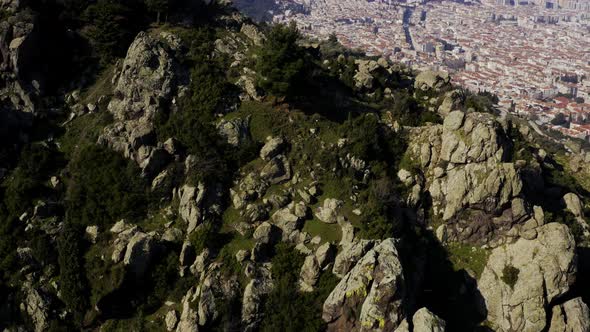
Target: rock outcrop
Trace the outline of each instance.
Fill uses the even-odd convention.
[[[23,290],[25,297],[20,309],[30,318],[34,326],[35,332],[47,331],[49,320],[49,301],[46,295],[34,288],[30,281],[26,281],[23,286]]]
[[[264,160],[269,161],[276,156],[283,152],[286,146],[285,140],[281,137],[268,137],[267,141],[260,151],[260,157]]]
[[[263,302],[264,297],[271,292],[273,288],[273,284],[270,271],[270,266],[263,264],[260,268],[254,268],[253,272],[254,276],[247,285],[243,293],[241,317],[242,325],[245,331],[255,331],[262,318]]]
[[[0,22],[0,78],[4,83],[0,88],[0,95],[4,100],[4,97],[8,97],[6,101],[14,110],[24,112],[34,112],[35,108],[32,100],[39,95],[40,83],[36,78],[31,76],[34,64],[34,60],[37,55],[35,51],[38,46],[40,36],[36,17],[29,12],[21,11],[21,7],[18,1],[11,1],[6,4],[0,4],[0,11],[5,13],[2,22]]]
[[[174,191],[173,196],[179,200],[179,204],[178,213],[180,217],[187,225],[186,233],[189,234],[193,232],[196,228],[210,217],[219,215],[220,211],[220,204],[222,193],[219,187],[213,186],[208,187],[201,183],[196,186],[186,184],[180,188]]]
[[[168,33],[162,33],[158,38],[142,31],[130,46],[126,57],[121,66],[120,71],[113,79],[116,84],[114,95],[108,106],[108,110],[114,115],[115,123],[106,127],[99,139],[99,143],[106,145],[138,163],[144,169],[151,165],[150,176],[156,176],[166,163],[162,159],[166,159],[165,149],[158,147],[154,129],[154,119],[165,105],[174,105],[182,86],[187,84],[187,71],[183,70],[175,54],[181,51],[181,44],[177,37]]]
[[[191,332],[198,331],[200,327],[206,325],[219,317],[222,303],[224,301],[230,301],[238,296],[239,286],[235,276],[228,276],[221,272],[219,263],[212,263],[199,277],[199,282],[198,287],[191,287],[183,298],[182,303],[182,312],[176,330],[178,332]]]
[[[432,211],[444,220],[449,228],[456,229],[451,240],[483,244],[496,239],[507,233],[513,225],[527,219],[530,209],[518,199],[522,195],[523,183],[517,164],[508,161],[509,144],[503,125],[490,114],[478,113],[465,114],[459,111],[453,111],[444,119],[444,124],[410,129],[410,144],[406,156],[418,167],[422,170],[424,176],[406,177],[403,181],[412,188],[408,201],[412,206],[418,203],[422,194],[429,195],[432,199]]]
[[[569,194],[564,195],[563,200],[566,206],[567,210],[573,214],[577,222],[583,231],[585,236],[590,236],[590,227],[585,219],[584,212],[584,208],[580,199],[577,194],[571,193],[567,193]]]
[[[359,240],[343,247],[342,251],[336,256],[333,271],[334,274],[339,277],[342,278],[355,266],[356,262],[375,246],[376,242],[375,240]]]
[[[307,256],[301,269],[300,274],[300,281],[299,283],[301,291],[308,292],[312,292],[320,276],[321,271],[325,269],[328,265],[333,262],[337,249],[335,246],[329,243],[325,243],[319,247],[315,253]]]
[[[541,331],[546,328],[547,318],[551,314],[549,305],[568,292],[574,281],[577,267],[574,240],[566,225],[551,223],[537,229],[538,235],[535,240],[520,239],[515,243],[494,249],[491,254],[479,281],[478,286],[484,300],[487,313],[487,319],[497,331]]]
[[[346,274],[324,302],[322,318],[329,323],[328,331],[377,330],[393,331],[405,317],[403,304],[403,300],[406,295],[405,283],[400,262],[395,240],[386,239],[365,254],[351,271]],[[356,311],[350,308],[360,308],[360,312]]]

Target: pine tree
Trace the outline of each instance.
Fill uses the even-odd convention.
[[[295,91],[304,71],[305,63],[305,55],[302,49],[297,43],[300,37],[300,34],[295,24],[293,23],[289,25],[275,25],[269,33],[265,42],[259,50],[256,67],[258,75],[257,84],[262,88],[274,95],[280,97],[285,97],[292,94]]]
[[[85,19],[89,25],[86,33],[99,54],[101,58],[102,62],[110,62],[114,57],[123,55],[127,48],[128,42],[132,37],[129,20],[130,10],[123,5],[106,0],[100,0],[95,4],[88,7],[85,13]]]

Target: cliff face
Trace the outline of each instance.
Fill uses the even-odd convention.
[[[196,331],[200,330],[466,331],[487,327],[496,331],[590,331],[587,285],[588,193],[585,189],[586,154],[568,155],[559,144],[538,139],[523,121],[483,109],[465,109],[469,93],[452,86],[446,72],[417,73],[383,59],[367,59],[331,42],[305,43],[285,27],[260,28],[229,8],[207,5],[208,20],[173,20],[184,15],[174,13],[168,26],[155,26],[136,35],[124,57],[104,66],[84,85],[67,88],[50,98],[40,93],[26,71],[37,41],[35,17],[18,1],[0,1],[0,14],[8,18],[0,23],[0,113],[5,130],[17,129],[22,114],[47,123],[47,132],[37,132],[38,141],[13,145],[22,152],[0,172],[1,187],[0,290],[0,328],[39,331],[60,327],[75,329]],[[65,110],[65,114],[45,112],[47,105]],[[261,60],[277,62],[268,72]]]

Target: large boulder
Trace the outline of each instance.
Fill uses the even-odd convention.
[[[115,234],[115,238],[113,242],[112,250],[111,259],[115,264],[123,260],[125,254],[127,249],[128,244],[132,237],[139,232],[138,227],[134,225],[130,225],[126,224],[124,220],[121,220],[112,227],[110,231]]]
[[[250,116],[244,118],[237,118],[230,120],[221,120],[217,125],[217,129],[220,135],[225,138],[230,145],[234,146],[238,146],[242,144],[250,139],[250,133],[249,129],[250,123]]]
[[[324,304],[322,317],[328,324],[328,331],[355,330],[395,330],[404,318],[404,305],[403,301],[406,295],[405,283],[402,268],[394,239],[387,239],[369,251],[361,258],[353,269],[345,275],[328,297]]]
[[[434,314],[426,308],[421,308],[414,314],[412,320],[414,327],[414,332],[444,332],[446,329],[446,322]]]
[[[281,137],[268,137],[267,141],[260,151],[260,157],[264,160],[269,161],[276,156],[282,153],[286,146],[286,141]]]
[[[247,37],[257,46],[261,46],[263,41],[265,40],[265,35],[259,30],[257,26],[250,24],[244,23],[241,27],[240,32],[244,34]]]
[[[273,158],[264,166],[260,172],[260,178],[267,182],[271,184],[277,184],[282,183],[291,179],[292,174],[291,170],[291,166],[287,158],[283,155],[278,155]]]
[[[583,231],[585,236],[590,236],[590,227],[585,219],[584,212],[584,208],[581,200],[580,200],[579,196],[573,193],[569,193],[563,196],[563,200],[566,206],[567,210],[573,214],[576,221]]]
[[[253,234],[253,238],[258,242],[264,244],[275,244],[280,241],[281,237],[281,230],[276,226],[268,222],[264,222],[257,227]]]
[[[463,96],[460,91],[454,90],[446,93],[442,103],[438,109],[438,113],[443,116],[447,116],[451,112],[460,108],[461,104],[464,100]]]
[[[193,287],[191,287],[184,296],[182,300],[182,312],[177,324],[176,328],[176,332],[199,332],[198,321],[198,315],[197,311],[194,307],[194,303],[197,299],[198,294],[197,290]]]
[[[206,186],[200,182],[198,186],[185,185],[178,190],[179,204],[179,215],[184,222],[188,224],[187,233],[188,234],[192,233],[203,220],[203,214],[202,207],[206,192]]]
[[[450,77],[447,72],[439,71],[423,71],[417,75],[415,80],[414,87],[419,90],[426,91],[433,90],[437,92],[445,88],[450,86]]]
[[[338,277],[343,278],[354,266],[358,260],[362,257],[375,246],[376,242],[375,240],[366,240],[362,239],[347,245],[343,249],[336,257],[333,269],[333,273]]]
[[[567,193],[569,194],[564,195],[563,200],[565,203],[567,209],[577,218],[583,218],[583,207],[582,203],[580,199],[576,194],[572,193]]]
[[[316,250],[315,254],[308,255],[305,260],[300,272],[300,289],[305,292],[310,292],[314,290],[314,287],[319,279],[321,271],[327,267],[334,259],[337,249],[335,246],[327,242],[322,245]]]
[[[0,138],[8,146],[26,139],[25,130],[31,127],[33,120],[33,115],[37,113],[36,103],[43,90],[41,77],[37,73],[42,71],[43,58],[39,51],[40,40],[41,36],[38,21],[31,11],[23,10],[20,1],[6,1],[0,4],[0,11],[2,18],[0,22]]]
[[[297,205],[292,202],[288,206],[278,210],[273,214],[271,218],[276,225],[282,230],[283,241],[287,242],[288,241],[295,238],[300,232],[304,225],[304,218],[296,214],[295,208]]]
[[[373,88],[375,78],[374,73],[380,66],[377,61],[371,60],[357,60],[356,63],[358,66],[358,70],[355,74],[354,78],[356,87],[360,89],[360,88],[364,88],[369,89]]]
[[[551,324],[548,332],[590,332],[590,310],[586,304],[582,300],[582,298],[578,297],[559,305],[554,306],[552,312]]]
[[[494,249],[491,254],[478,283],[479,289],[483,298],[488,321],[498,331],[541,331],[546,328],[547,318],[550,314],[548,305],[568,292],[575,279],[577,262],[575,250],[575,242],[567,227],[557,223],[549,223],[537,229],[538,237],[534,240],[520,239],[514,243]]]
[[[128,267],[135,277],[140,278],[143,276],[147,269],[155,252],[156,246],[156,242],[154,234],[149,234],[138,232],[129,240],[126,250],[123,262]]]
[[[167,331],[173,331],[176,327],[178,322],[178,318],[176,310],[171,310],[166,314],[165,318],[165,322]]]
[[[221,271],[220,264],[211,264],[200,276],[198,285],[189,289],[182,301],[182,312],[176,330],[178,332],[191,332],[198,331],[200,326],[204,326],[219,318],[224,301],[234,301],[238,295],[239,285],[235,276],[228,276]]]
[[[344,203],[340,200],[331,198],[328,198],[324,200],[323,206],[318,207],[316,212],[316,216],[320,221],[331,224],[337,223],[338,214]]]

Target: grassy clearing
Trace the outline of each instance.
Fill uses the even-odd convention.
[[[112,95],[114,87],[112,83],[113,74],[115,67],[114,65],[110,65],[101,71],[101,72],[97,77],[96,82],[91,86],[83,90],[81,94],[81,103],[84,105],[91,103],[97,103],[99,98],[102,96],[107,96]]]
[[[306,221],[303,230],[308,233],[313,237],[320,236],[322,239],[321,243],[329,242],[338,243],[340,242],[342,236],[340,226],[337,224],[327,224],[318,220],[314,218],[314,219]]]
[[[243,250],[250,251],[254,247],[255,243],[254,238],[247,238],[240,235],[236,233],[233,233],[234,235],[233,239],[229,243],[224,246],[224,250],[226,250],[230,255],[234,256],[238,251]]]
[[[475,273],[476,277],[480,277],[487,263],[489,255],[489,251],[485,249],[480,248],[458,243],[452,243],[447,246],[447,250],[449,254],[449,257],[456,271],[463,270],[470,270]]]
[[[139,223],[139,226],[146,232],[156,231],[160,230],[164,228],[163,225],[170,221],[165,217],[164,212],[165,211],[158,211],[153,214]]]
[[[252,137],[255,141],[264,142],[268,136],[271,136],[275,134],[279,128],[271,125],[280,117],[283,121],[287,118],[285,113],[274,109],[271,104],[252,101],[246,101],[242,103],[238,112],[233,112],[224,117],[227,121],[237,118],[241,118],[250,115],[251,117],[250,126],[250,130]]]
[[[326,179],[321,181],[321,188],[322,194],[320,197],[320,202],[327,198],[335,198],[344,201],[348,200],[349,193],[346,189],[351,187],[350,179],[346,178],[338,178],[337,177]]]
[[[232,225],[234,225],[242,221],[242,216],[240,216],[239,210],[236,209],[232,206],[228,206],[230,207],[226,208],[223,214],[222,218],[223,224],[222,228],[222,232],[226,232],[228,233],[232,231],[233,231],[233,229]]]

